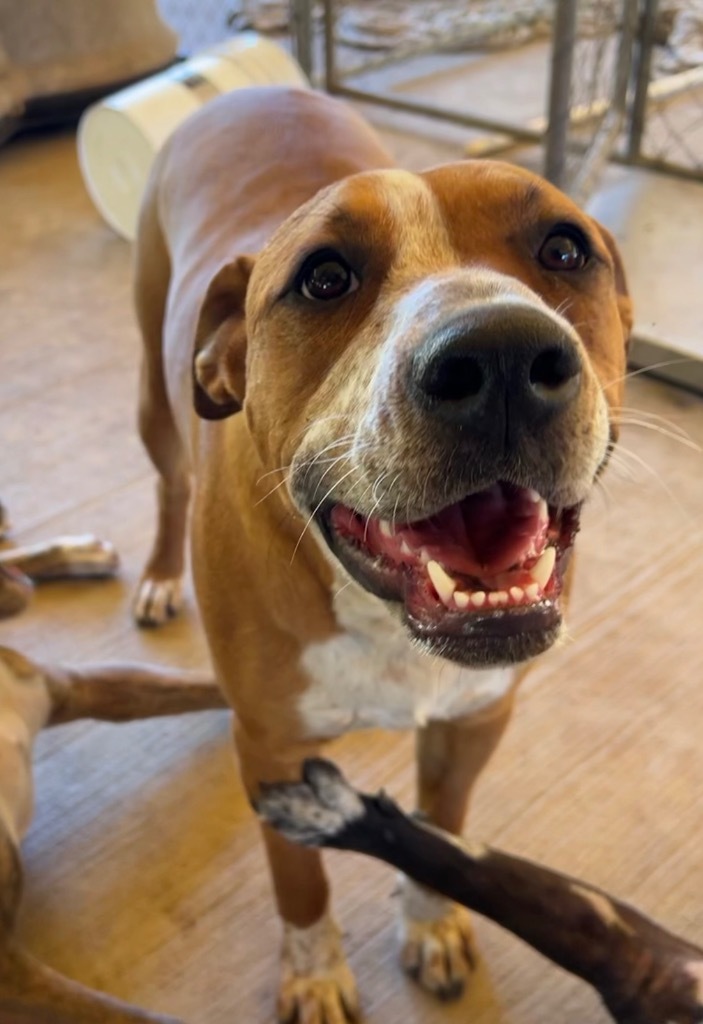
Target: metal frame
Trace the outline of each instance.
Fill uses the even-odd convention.
[[[323,0],[325,73],[324,86],[328,92],[407,113],[433,118],[461,126],[509,136],[517,143],[539,143],[543,141],[543,132],[528,126],[465,114],[428,104],[402,99],[395,95],[384,91],[379,92],[347,86],[338,74],[335,53],[335,0]],[[558,3],[573,4],[579,0],[557,0]]]
[[[289,0],[289,16],[290,30],[293,46],[293,54],[306,76],[311,80],[313,73],[314,64],[313,55],[313,31],[312,8],[311,0]]]
[[[329,92],[355,100],[490,133],[498,150],[526,144],[543,144],[545,148],[545,176],[562,187],[570,189],[566,177],[567,155],[570,151],[585,152],[584,167],[574,187],[582,200],[594,186],[598,175],[606,161],[642,167],[690,180],[703,180],[703,172],[643,154],[642,147],[648,105],[668,99],[651,82],[651,62],[658,0],[624,0],[623,26],[619,45],[617,82],[602,125],[591,145],[569,142],[569,128],[574,122],[574,112],[568,105],[579,0],[555,0],[555,20],[547,117],[525,124],[468,114],[400,97],[393,93],[348,85],[339,72],[336,62],[335,35],[336,0],[323,0],[323,51],[324,69],[321,83]],[[290,0],[291,22],[295,54],[307,75],[314,79],[316,67],[312,25],[312,0]],[[401,58],[430,51],[429,47],[395,53],[365,65],[364,71],[388,66]],[[624,127],[626,142],[622,150],[614,148]]]
[[[556,3],[554,32],[545,141],[544,174],[547,179],[559,185],[564,183],[566,171],[567,142],[571,116],[571,87],[573,68],[573,57],[576,38],[578,7],[579,0],[562,0]]]
[[[640,21],[638,29],[632,99],[625,152],[619,159],[625,163],[650,169],[691,180],[703,181],[703,168],[691,168],[657,158],[649,157],[642,152],[648,105],[665,100],[670,94],[663,96],[663,90],[656,88],[662,81],[653,83],[651,75],[652,58],[659,0],[641,0]],[[691,73],[682,73],[678,78],[685,79]],[[703,79],[699,83],[703,88]]]
[[[570,186],[569,190],[578,202],[583,203],[595,189],[605,165],[614,153],[617,142],[628,117],[628,98],[639,19],[639,0],[624,0],[622,11],[622,21],[616,61],[616,68],[612,94],[609,98],[609,106],[598,129]]]
[[[639,0],[625,0],[625,15],[618,56],[618,79],[614,96],[609,99],[606,117],[607,131],[599,132],[592,155],[588,145],[569,146],[569,130],[573,117],[569,101],[579,0],[556,0],[547,118],[528,124],[517,123],[465,113],[398,97],[393,93],[349,86],[339,74],[336,63],[335,24],[336,0],[323,0],[324,50],[324,86],[328,92],[359,101],[414,115],[427,117],[489,133],[494,137],[497,148],[504,149],[526,144],[541,144],[545,146],[544,174],[549,180],[568,190],[570,183],[566,180],[567,156],[570,149],[588,150],[585,166],[590,172],[578,185],[581,190],[589,186],[603,162],[610,157],[622,163],[626,158],[612,152],[614,143],[627,115],[628,88],[637,28]],[[394,58],[384,57],[372,65],[373,69],[391,64]],[[309,4],[309,0],[291,0],[292,7]],[[402,56],[412,55],[403,51]]]

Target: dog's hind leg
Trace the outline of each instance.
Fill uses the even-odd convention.
[[[432,825],[457,835],[461,833],[473,787],[496,747],[509,721],[513,700],[511,694],[482,713],[454,721],[431,722],[417,733],[418,808]],[[402,889],[401,932],[402,941],[401,960],[405,970],[427,990],[444,999],[456,998],[462,993],[476,961],[471,928],[467,910],[405,878]]]
[[[135,305],[144,346],[141,368],[138,420],[140,435],[150,458],[159,475],[157,490],[157,523],[156,536],[140,582],[134,603],[135,620],[142,626],[158,626],[177,613],[180,608],[186,531],[191,484],[189,462],[174,419],[167,392],[163,360],[163,328],[170,277],[170,261],[159,223],[155,188],[151,186],[144,203],[136,250]]]
[[[44,669],[11,649],[0,647],[0,1023],[14,1024],[179,1024],[175,1019],[149,1013],[73,982],[44,965],[19,946],[14,938],[15,922],[22,892],[22,872],[19,844],[31,818],[33,791],[31,760],[33,739],[42,727],[83,717],[103,718],[114,721],[223,706],[223,699],[213,681],[139,666],[98,666],[82,670]]]
[[[16,843],[0,817],[0,1021],[4,1024],[141,1024],[180,1024],[173,1018],[152,1014],[95,991],[88,989],[50,969],[17,944],[13,937],[15,921],[22,893],[22,874],[20,856]]]

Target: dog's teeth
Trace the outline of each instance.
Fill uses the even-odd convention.
[[[427,571],[431,581],[440,598],[445,605],[449,606],[457,585],[455,581],[449,576],[441,565],[437,561],[430,560],[427,564]]]
[[[414,554],[413,550],[403,538],[401,543],[400,552],[403,556],[411,556]]]
[[[473,606],[478,608],[483,606],[486,602],[486,593],[482,591],[477,591],[472,593],[470,599]]]
[[[553,547],[548,547],[543,553],[538,562],[529,571],[530,575],[535,582],[544,590],[554,570],[556,559],[556,549]]]
[[[540,497],[539,501],[539,505],[538,512],[540,520],[544,522],[548,522],[549,518],[549,514],[547,502],[542,498]]]
[[[494,607],[505,605],[509,602],[509,596],[506,591],[500,590],[501,591],[490,592],[488,595],[488,602]]]
[[[427,549],[423,547],[420,550],[418,554],[421,562],[424,566],[428,566],[431,560],[431,556],[427,550]]]
[[[394,530],[389,521],[384,519],[379,519],[379,529],[382,535],[387,538],[392,538],[394,535]]]
[[[527,489],[526,495],[532,502],[537,503],[543,500],[539,492],[534,489]]]
[[[471,599],[469,594],[465,592],[459,591],[454,592],[454,600],[458,608],[463,609],[467,608],[469,604]]]
[[[534,601],[538,599],[541,593],[541,589],[538,583],[533,583],[524,588],[525,595],[529,600]]]
[[[516,601],[522,600],[524,596],[524,592],[522,588],[515,586],[511,587],[509,592],[511,597]]]

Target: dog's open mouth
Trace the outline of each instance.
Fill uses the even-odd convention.
[[[561,620],[559,602],[565,570],[579,523],[579,507],[559,510],[552,507],[534,490],[499,481],[490,487],[471,495],[428,518],[406,524],[362,515],[340,504],[329,505],[320,515],[320,524],[332,550],[350,574],[369,591],[386,600],[402,602],[410,631],[446,657],[477,666],[525,660],[547,649],[556,640]]]

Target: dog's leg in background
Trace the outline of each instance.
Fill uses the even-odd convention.
[[[81,718],[92,718],[107,721],[118,722],[214,709],[223,709],[228,706],[222,693],[209,676],[180,676],[169,670],[137,665],[108,665],[86,666],[79,668],[45,668],[46,685],[51,698],[52,706],[48,726],[58,725]]]
[[[475,716],[450,722],[433,721],[417,732],[418,810],[435,826],[456,835],[461,834],[474,784],[498,744],[509,721],[513,703],[512,694]],[[445,999],[457,998],[463,991],[467,980],[476,963],[469,916],[466,910],[404,877],[402,885],[401,928],[401,958],[403,966],[425,989]]]
[[[163,669],[126,665],[85,667],[81,669],[40,667],[12,650],[0,646],[0,1021],[5,1024],[178,1024],[174,1018],[152,1014],[67,979],[35,959],[14,941],[14,925],[23,887],[19,844],[32,816],[33,790],[31,760],[33,740],[42,728],[81,718],[95,718],[117,721],[225,707],[224,699],[212,679],[194,674],[180,675]]]
[[[163,367],[162,332],[169,286],[169,259],[159,225],[155,192],[153,185],[142,209],[142,229],[139,233],[136,254],[136,310],[144,346],[141,369],[138,419],[140,435],[150,458],[159,475],[157,490],[157,522],[156,537],[135,598],[134,615],[140,625],[160,625],[180,610],[186,529],[191,486],[189,464],[174,420],[167,393]]]
[[[278,1019],[283,1022],[309,1022],[313,1024],[343,1024],[359,1019],[359,1007],[355,981],[345,957],[340,933],[329,908],[329,889],[319,851],[294,845],[267,825],[261,824],[278,909],[283,925],[281,980],[278,999]],[[241,776],[252,803],[257,800],[260,785],[284,780],[293,781],[300,778],[303,762],[318,749],[314,744],[303,744],[273,752],[256,739],[247,735],[239,723],[235,721],[235,741],[240,763]]]

